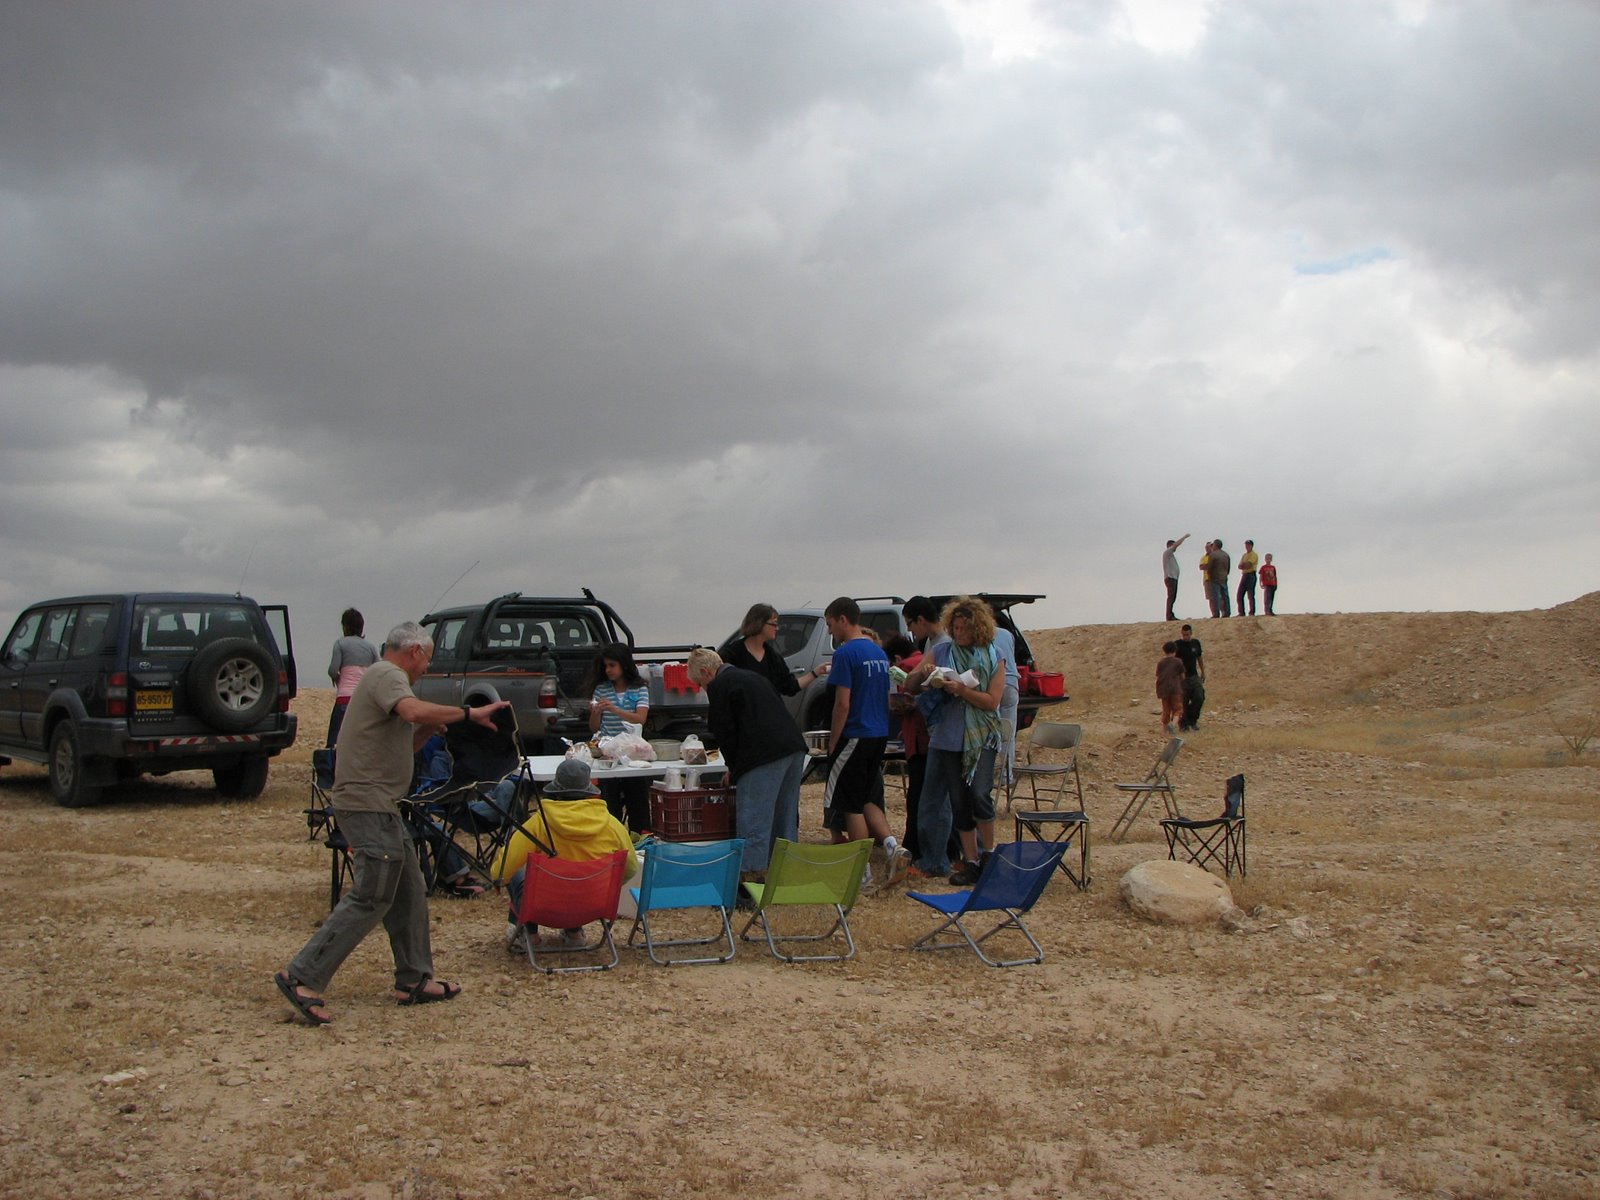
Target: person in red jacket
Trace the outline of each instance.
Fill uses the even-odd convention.
[[[1259,569],[1259,582],[1262,588],[1265,615],[1274,615],[1274,599],[1278,584],[1276,568],[1273,562],[1273,555],[1269,553],[1264,556],[1263,564]]]

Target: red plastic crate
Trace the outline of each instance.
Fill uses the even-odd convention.
[[[1033,671],[1030,675],[1030,681],[1036,694],[1048,698],[1062,698],[1064,694],[1064,677],[1062,673]]]
[[[721,840],[734,836],[735,820],[735,789],[731,787],[668,789],[658,784],[651,784],[650,795],[651,833],[663,841],[698,841]]]
[[[662,666],[662,676],[663,688],[668,691],[695,692],[701,689],[690,679],[686,665],[679,663],[667,663]]]

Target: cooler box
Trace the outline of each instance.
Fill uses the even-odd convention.
[[[1035,694],[1048,698],[1064,698],[1064,675],[1059,672],[1030,672],[1030,680]]]
[[[735,836],[735,789],[731,787],[668,789],[659,784],[652,784],[650,791],[651,832],[661,840],[670,842],[723,840]]]

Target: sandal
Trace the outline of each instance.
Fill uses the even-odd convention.
[[[466,876],[459,880],[443,881],[438,885],[438,890],[448,898],[470,899],[482,896],[487,889]]]
[[[444,981],[437,981],[442,990],[438,992],[427,992],[427,986],[432,980],[432,976],[425,976],[409,989],[396,988],[395,991],[406,991],[406,995],[395,1002],[401,1006],[411,1006],[452,1000],[462,993],[462,986]]]
[[[285,998],[305,1020],[314,1026],[323,1026],[331,1023],[332,1018],[326,1014],[326,1001],[321,997],[302,995],[300,990],[304,985],[284,972],[279,971],[274,977],[276,985]]]

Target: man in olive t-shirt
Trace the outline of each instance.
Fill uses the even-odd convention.
[[[390,631],[381,660],[367,669],[351,698],[339,735],[331,802],[354,865],[354,884],[291,963],[274,977],[280,992],[307,1021],[320,1026],[330,1021],[322,994],[343,961],[381,921],[389,936],[395,967],[394,1000],[405,1005],[453,999],[462,989],[457,985],[434,979],[425,884],[411,836],[395,802],[409,792],[414,751],[442,726],[467,719],[492,729],[494,712],[510,704],[506,700],[476,707],[439,705],[416,699],[410,686],[427,672],[434,648],[428,633],[409,621]]]

